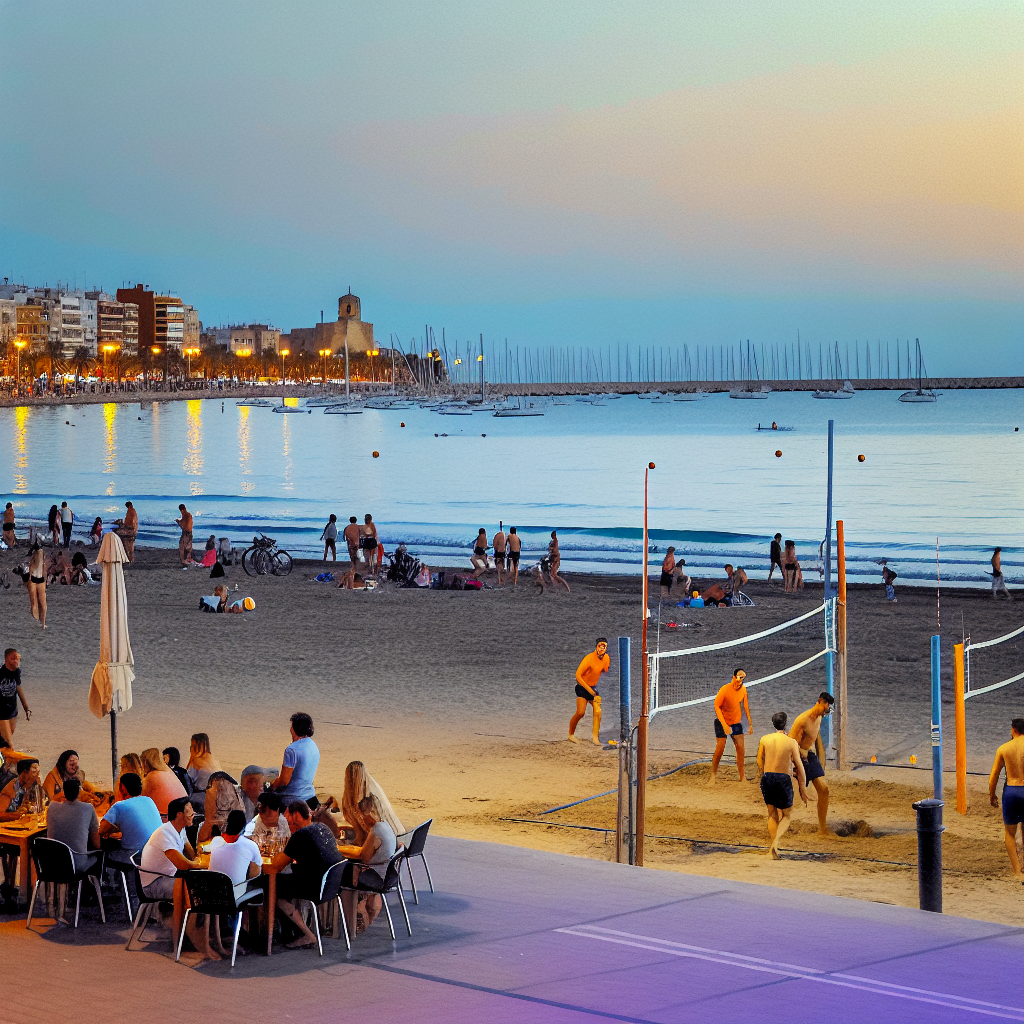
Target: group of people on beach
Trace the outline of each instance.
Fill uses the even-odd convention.
[[[276,874],[277,911],[287,920],[286,948],[309,948],[317,941],[295,901],[309,898],[328,867],[346,860],[342,884],[353,887],[367,871],[380,880],[406,832],[385,794],[360,761],[348,763],[341,800],[317,797],[315,783],[320,757],[311,716],[301,711],[290,716],[290,736],[279,769],[251,764],[242,769],[238,781],[220,765],[206,733],[192,734],[186,766],[177,747],[151,748],[123,755],[114,792],[99,790],[86,777],[77,750],[64,750],[44,778],[37,758],[17,750],[4,734],[0,772],[0,822],[46,810],[47,837],[68,844],[79,871],[97,867],[101,850],[115,870],[131,869],[130,858],[138,862],[145,896],[173,901],[179,898],[174,885],[177,873],[206,868],[229,875],[238,895],[252,887],[265,887],[268,871]],[[18,847],[0,846],[4,882],[0,886],[0,913],[18,913],[14,881]],[[198,951],[213,960],[225,955],[219,928],[208,920],[193,925],[188,935]],[[351,905],[354,930],[363,931],[382,909],[379,895],[363,894]],[[47,895],[49,913],[64,925],[64,885]],[[200,844],[209,850],[209,864],[200,859]]]

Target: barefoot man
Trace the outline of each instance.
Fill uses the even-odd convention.
[[[829,789],[824,777],[824,770],[821,762],[825,760],[825,752],[823,743],[820,737],[820,726],[822,718],[831,713],[834,697],[823,690],[814,706],[797,717],[789,734],[798,744],[805,774],[806,782],[814,785],[817,795],[818,834],[825,837],[834,837],[834,833],[830,832],[826,822],[829,803]]]
[[[597,638],[595,651],[585,656],[576,671],[575,677],[576,711],[570,722],[568,739],[573,742],[579,742],[575,734],[576,728],[585,715],[587,704],[591,704],[593,712],[593,743],[600,745],[599,734],[601,718],[601,698],[596,688],[601,675],[609,670],[610,661],[607,638]]]
[[[507,539],[507,548],[510,567],[513,579],[513,586],[516,586],[518,578],[518,571],[521,553],[521,539],[517,533],[517,527],[511,527]]]
[[[494,558],[495,567],[497,574],[497,582],[500,587],[502,581],[502,571],[504,567],[506,547],[506,536],[503,530],[503,522],[499,521],[499,530],[494,536],[493,540]]]
[[[174,520],[181,532],[178,546],[180,562],[183,568],[188,568],[192,561],[193,531],[193,516],[182,502],[179,506],[180,518]]]
[[[731,735],[735,746],[738,771],[740,782],[745,781],[745,744],[742,721],[742,717],[744,710],[750,727],[748,732],[752,734],[753,729],[748,700],[747,691],[744,685],[746,672],[738,667],[734,672],[732,679],[719,690],[714,702],[715,716],[714,726],[716,739],[716,746],[712,761],[711,772],[708,783],[713,785],[717,780],[718,767],[725,750],[727,736]]]
[[[805,777],[799,746],[785,731],[788,718],[786,712],[778,712],[772,716],[772,723],[776,731],[761,738],[757,752],[757,764],[762,773],[760,785],[764,801],[768,809],[768,829],[772,841],[769,850],[769,855],[774,859],[782,859],[777,845],[790,827],[793,798],[792,775],[795,771],[801,799],[806,807]]]
[[[1024,718],[1014,718],[1011,723],[1011,739],[998,748],[989,782],[990,803],[994,807],[998,807],[996,789],[1001,772],[1005,769],[1006,779],[1002,795],[1001,806],[1005,832],[1004,839],[1013,872],[1018,878],[1022,876],[1021,864],[1016,845],[1017,830],[1024,822]]]
[[[343,535],[347,545],[350,563],[353,571],[358,560],[358,554],[360,543],[360,532],[356,516],[351,516],[349,520],[349,524],[344,528]]]

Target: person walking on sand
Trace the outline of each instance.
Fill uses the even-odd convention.
[[[827,828],[827,815],[829,804],[829,788],[825,780],[823,764],[826,758],[824,746],[820,736],[821,720],[832,712],[834,697],[823,690],[814,705],[796,718],[789,734],[799,745],[806,783],[814,786],[817,796],[818,835],[832,839],[836,835]]]
[[[0,736],[11,749],[14,745],[13,739],[18,717],[18,701],[20,700],[27,721],[31,720],[31,712],[27,704],[22,687],[19,652],[13,648],[8,648],[5,652],[4,662],[0,669]]]
[[[513,588],[517,583],[522,541],[517,532],[517,527],[511,527],[507,538],[508,567],[513,579]]]
[[[561,583],[565,588],[567,593],[571,592],[568,583],[558,575],[558,571],[560,564],[560,553],[557,533],[554,529],[551,533],[551,539],[548,546],[548,566],[549,574],[552,585]]]
[[[357,561],[360,542],[360,530],[355,516],[350,516],[349,523],[344,529],[343,534],[348,549],[349,559],[354,570]]]
[[[11,550],[17,546],[17,541],[15,533],[16,523],[14,508],[11,502],[7,502],[3,515],[2,536],[3,541]]]
[[[1001,802],[1001,808],[1004,826],[1004,839],[1014,876],[1022,878],[1022,867],[1016,844],[1017,831],[1024,823],[1024,718],[1014,718],[1011,723],[1011,739],[998,748],[989,781],[989,792],[990,802],[993,807],[999,807],[996,791],[1000,775],[1004,770],[1006,776]]]
[[[715,714],[714,727],[716,742],[708,784],[716,784],[719,765],[725,750],[727,737],[731,736],[735,747],[739,781],[745,781],[745,744],[742,718],[745,711],[749,727],[748,732],[752,734],[753,728],[746,689],[744,683],[746,672],[740,668],[736,668],[731,680],[718,691],[714,703]]]
[[[37,538],[31,549],[31,554],[29,566],[29,576],[27,587],[29,592],[31,613],[40,623],[44,630],[46,626],[47,601],[46,596],[46,572],[41,541]]]
[[[585,715],[588,703],[592,707],[593,721],[593,743],[600,746],[601,700],[597,687],[601,675],[609,670],[610,661],[607,638],[599,637],[596,642],[595,650],[583,658],[576,671],[575,676],[576,711],[570,721],[568,739],[573,742],[580,742],[575,734],[576,728]]]
[[[770,546],[770,567],[768,579],[769,585],[772,580],[775,567],[779,567],[780,575],[785,585],[785,572],[782,562],[782,533],[777,533],[772,540]]]
[[[499,520],[499,529],[494,536],[493,541],[494,559],[495,569],[497,573],[497,582],[500,587],[502,583],[502,573],[504,566],[506,554],[506,538],[503,528],[503,523]]]
[[[487,556],[487,550],[489,543],[486,532],[484,528],[480,528],[474,543],[474,551],[470,561],[474,568],[471,578],[478,579],[489,568]]]
[[[886,562],[882,562],[882,576],[886,594],[886,598],[889,603],[897,603],[897,599],[895,594],[894,583],[897,577],[897,573],[889,568]]]
[[[1008,590],[1004,577],[1001,571],[1001,547],[996,547],[991,558],[992,572],[992,595],[993,599],[997,599],[999,593],[1002,592],[1008,600],[1013,601],[1012,596]]]
[[[69,548],[70,544],[73,527],[75,520],[75,515],[68,505],[67,501],[63,501],[61,505],[60,515],[63,537],[63,547]]]
[[[131,500],[125,502],[126,512],[124,518],[115,521],[115,531],[121,539],[129,562],[134,562],[134,547],[138,530],[138,515]]]
[[[183,503],[179,504],[180,518],[175,520],[181,531],[178,548],[180,562],[183,568],[187,569],[192,561],[193,516]]]
[[[320,539],[324,542],[324,546],[323,561],[326,562],[328,551],[331,552],[333,561],[337,561],[336,541],[338,536],[337,517],[335,514],[330,514],[328,522],[323,531]]]
[[[675,547],[669,547],[661,568],[660,587],[660,598],[661,602],[668,601],[676,567],[675,552]]]
[[[760,784],[762,795],[768,810],[768,829],[771,840],[769,855],[774,859],[782,859],[777,845],[790,827],[792,806],[794,801],[792,779],[795,773],[801,798],[806,808],[805,776],[798,744],[785,731],[788,718],[786,712],[779,711],[772,716],[772,723],[776,731],[761,738],[757,749],[757,764],[762,774]]]

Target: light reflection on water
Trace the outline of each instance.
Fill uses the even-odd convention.
[[[283,490],[290,491],[294,490],[291,426],[287,415],[282,415],[282,439],[283,443],[282,452],[283,474],[284,479]]]
[[[202,404],[201,400],[191,400],[186,403],[187,409],[187,432],[186,451],[183,463],[183,472],[190,477],[202,477],[204,468],[203,445]],[[194,479],[189,481],[191,495],[200,495],[204,493],[204,488],[199,480]]]
[[[254,481],[245,479],[251,475],[252,471],[250,465],[250,461],[252,453],[250,435],[250,422],[249,417],[251,411],[249,407],[240,407],[238,425],[238,456],[240,475],[244,477],[240,482],[241,493],[246,494],[252,493],[255,487]]]
[[[28,461],[26,441],[27,432],[26,427],[30,411],[28,407],[17,407],[15,411],[15,448],[14,469],[15,467],[13,494],[28,494],[27,476],[20,470],[26,470],[28,466]]]
[[[104,474],[114,474],[117,469],[117,439],[115,422],[118,408],[117,403],[104,403],[103,410],[105,429],[104,440],[105,444],[104,453]],[[113,496],[116,492],[116,481],[110,479],[106,488],[106,494]]]

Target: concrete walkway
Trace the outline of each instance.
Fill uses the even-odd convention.
[[[428,845],[437,893],[421,892],[419,907],[409,904],[414,935],[408,938],[395,903],[397,942],[391,943],[383,916],[346,956],[343,943],[328,938],[323,959],[308,950],[242,957],[233,972],[225,961],[191,969],[170,960],[166,931],[144,951],[127,953],[123,908],[110,907],[111,923],[103,927],[92,907],[78,932],[41,923],[26,933],[23,918],[0,925],[5,974],[11,981],[0,1004],[0,1022],[103,1021],[107,1024],[208,1020],[244,1024],[375,1020],[477,1024],[490,1021],[759,1022],[813,1020],[864,1022],[1024,1020],[1024,930],[876,904],[605,863],[503,846],[434,837]]]

